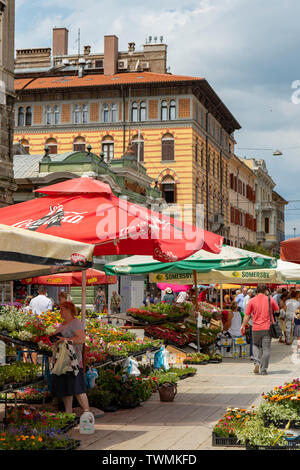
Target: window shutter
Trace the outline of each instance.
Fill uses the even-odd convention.
[[[162,160],[174,161],[174,140],[162,140]]]
[[[230,173],[230,188],[233,189],[234,189],[234,177],[233,173]]]

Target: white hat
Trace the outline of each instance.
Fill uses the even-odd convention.
[[[172,289],[169,287],[167,287],[165,291],[167,292],[165,293],[171,294],[172,293]]]

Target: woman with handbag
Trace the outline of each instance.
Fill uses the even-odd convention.
[[[85,343],[85,335],[84,328],[80,320],[76,318],[77,310],[75,305],[71,302],[66,301],[61,304],[60,309],[60,313],[64,321],[56,330],[53,335],[54,345],[54,352],[53,356],[55,357],[60,344],[66,341],[71,358],[65,362],[71,365],[68,368],[64,367],[64,370],[57,370],[56,363],[52,371],[52,396],[62,398],[65,408],[65,413],[72,413],[72,407],[73,397],[75,395],[83,411],[89,411],[89,405],[86,393],[86,387],[83,369],[83,346]],[[58,354],[58,360],[60,359]]]
[[[249,300],[246,310],[241,329],[241,334],[245,335],[245,327],[248,323],[251,317],[253,321],[253,345],[254,367],[254,374],[267,375],[267,369],[269,364],[270,356],[271,342],[273,335],[272,330],[279,324],[274,324],[274,317],[275,313],[279,312],[279,308],[273,297],[266,295],[267,289],[266,285],[259,284],[257,288],[257,295],[253,298]]]

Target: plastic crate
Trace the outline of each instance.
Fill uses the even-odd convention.
[[[212,445],[215,446],[220,446],[225,447],[229,446],[240,447],[244,447],[242,444],[238,443],[237,438],[235,437],[223,437],[216,435],[217,434],[213,432],[212,435]]]
[[[246,450],[260,450],[258,451],[267,450],[275,451],[280,450],[300,450],[300,442],[299,444],[291,443],[285,446],[279,446],[273,445],[275,446],[254,445],[250,445],[249,443],[246,443]]]
[[[288,419],[284,420],[274,420],[266,418],[264,418],[264,426],[266,427],[270,427],[268,426],[273,425],[277,427],[278,428],[282,428],[284,429],[287,425],[289,421]],[[290,420],[290,428],[293,429],[300,429],[300,418],[297,420]]]

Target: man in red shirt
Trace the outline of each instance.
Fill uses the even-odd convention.
[[[245,335],[245,327],[252,315],[253,327],[252,325],[253,343],[254,369],[254,373],[260,373],[260,375],[267,375],[267,369],[269,364],[271,343],[270,326],[270,316],[269,299],[266,293],[267,289],[265,285],[259,285],[257,289],[257,295],[249,300],[246,310],[241,328],[241,334]],[[274,321],[273,313],[279,312],[279,308],[276,302],[272,296],[270,296],[270,300],[272,319]]]

